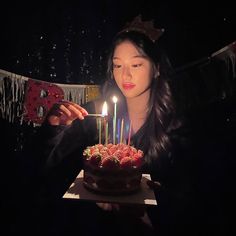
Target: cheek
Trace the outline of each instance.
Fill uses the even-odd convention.
[[[147,75],[147,82],[148,86],[150,86],[154,77],[154,73],[152,69],[150,67],[149,73]]]
[[[143,84],[142,88],[145,89],[150,88],[151,84],[151,80],[149,78],[147,79],[144,81],[143,80]]]
[[[121,88],[121,81],[120,77],[114,74],[113,77],[114,75],[114,79],[118,87]]]
[[[148,87],[150,86],[152,82],[153,74],[152,72],[148,73],[146,71],[142,73],[142,75],[141,73],[139,77],[140,79],[140,83],[142,83],[144,87]]]
[[[116,71],[117,72],[113,72],[113,76],[117,84],[121,81],[121,78],[120,73]]]

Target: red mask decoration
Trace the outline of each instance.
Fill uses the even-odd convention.
[[[64,93],[62,89],[58,86],[57,85],[46,82],[37,81],[29,79],[27,82],[26,94],[25,96],[24,107],[25,111],[24,120],[26,121],[30,121],[37,124],[41,124],[44,120],[48,112],[53,105],[53,104],[58,102],[63,99],[64,99]]]

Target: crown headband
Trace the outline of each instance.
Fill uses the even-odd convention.
[[[138,16],[134,18],[132,22],[128,22],[125,26],[119,33],[125,32],[134,31],[140,32],[144,34],[153,42],[154,42],[159,39],[160,36],[164,33],[164,29],[159,29],[154,27],[153,21],[142,21],[141,16],[142,15],[138,15]]]

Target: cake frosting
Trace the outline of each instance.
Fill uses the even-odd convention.
[[[141,170],[144,160],[142,151],[135,148],[122,143],[117,145],[111,144],[105,145],[101,144],[97,144],[86,148],[83,153],[84,161],[84,172],[83,183],[85,187],[89,190],[97,192],[103,194],[109,194],[116,195],[132,193],[139,190],[141,181],[142,174]]]

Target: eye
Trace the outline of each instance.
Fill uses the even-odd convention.
[[[139,64],[133,64],[132,67],[136,68],[139,67],[140,67],[144,64],[141,63],[137,63]]]
[[[120,68],[121,68],[121,65],[117,64],[113,64],[113,69]]]

